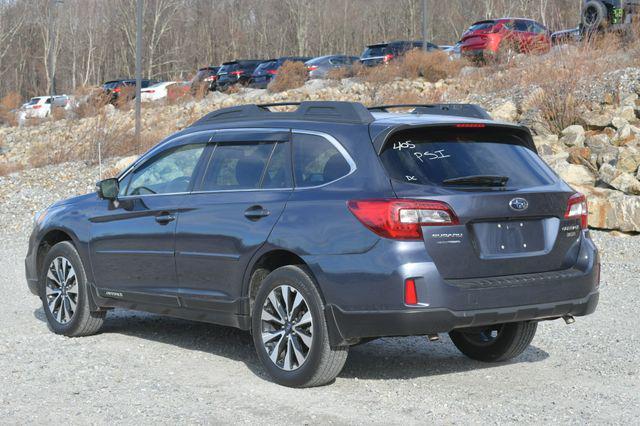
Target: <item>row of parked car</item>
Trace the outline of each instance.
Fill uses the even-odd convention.
[[[389,42],[367,45],[360,57],[345,55],[328,55],[314,58],[299,56],[285,56],[273,59],[247,59],[225,62],[218,66],[209,66],[200,68],[191,81],[160,81],[143,79],[141,86],[141,101],[146,102],[177,98],[203,87],[211,91],[225,91],[233,86],[238,85],[261,89],[266,88],[277,75],[281,66],[286,62],[300,62],[306,65],[309,79],[325,79],[332,70],[350,68],[356,63],[366,67],[384,65],[400,58],[412,49],[424,49],[423,41],[409,41],[399,40]],[[578,29],[559,31],[553,34],[543,25],[535,20],[523,18],[500,18],[479,21],[472,24],[463,34],[459,42],[451,46],[439,46],[429,42],[426,47],[426,51],[444,51],[452,58],[464,57],[476,62],[500,61],[509,56],[519,53],[545,53],[555,44],[578,39]],[[106,82],[102,87],[102,92],[109,103],[118,103],[121,99],[130,100],[135,96],[136,79],[120,79]],[[22,117],[47,117],[51,110],[51,98],[46,96],[33,98],[21,108]],[[53,96],[53,106],[68,108],[74,103],[67,95]]]

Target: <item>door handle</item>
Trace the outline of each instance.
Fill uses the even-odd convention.
[[[256,221],[262,218],[270,215],[270,211],[266,209],[259,205],[254,205],[256,206],[252,206],[245,210],[244,215],[247,219],[254,221]]]
[[[165,225],[175,220],[175,216],[174,215],[169,213],[164,212],[159,214],[155,217],[156,222],[160,224]]]

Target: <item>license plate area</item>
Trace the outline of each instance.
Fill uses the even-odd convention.
[[[519,255],[538,253],[544,251],[546,246],[545,235],[546,234],[543,220],[518,220],[514,221],[484,222],[473,224],[474,235],[482,257],[489,258],[511,257]]]

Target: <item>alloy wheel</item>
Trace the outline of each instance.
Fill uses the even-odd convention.
[[[289,285],[282,285],[275,288],[270,292],[263,305],[261,315],[262,341],[267,354],[273,363],[278,367],[286,371],[294,371],[303,365],[309,355],[313,341],[313,318],[308,305],[301,292]]]
[[[46,304],[53,318],[60,324],[67,324],[73,317],[77,308],[78,298],[78,285],[76,273],[70,261],[62,256],[53,259],[48,268],[45,285]]]

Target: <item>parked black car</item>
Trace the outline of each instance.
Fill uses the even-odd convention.
[[[191,82],[192,89],[196,88],[203,84],[207,85],[208,89],[212,91],[215,90],[216,85],[217,75],[221,67],[219,66],[209,66],[207,67],[200,68],[194,77]]]
[[[382,336],[428,335],[432,341],[447,331],[456,347],[468,357],[487,362],[505,361],[521,354],[531,344],[539,321],[586,315],[595,311],[599,296],[600,256],[587,228],[587,199],[567,185],[540,158],[527,127],[492,121],[484,109],[470,105],[420,105],[411,113],[389,113],[390,107],[370,108],[350,102],[303,102],[293,112],[272,112],[269,105],[246,105],[214,111],[156,146],[116,177],[98,182],[97,192],[57,202],[36,215],[26,258],[28,288],[42,299],[44,314],[53,332],[73,337],[98,333],[108,310],[117,306],[251,330],[257,355],[266,371],[281,385],[316,386],[332,382],[345,363],[350,346]]]
[[[353,64],[358,62],[360,58],[355,56],[339,55],[328,55],[325,56],[314,58],[306,62],[305,64],[309,73],[309,78],[315,79],[316,78],[326,78],[329,71],[342,68],[351,68]]]
[[[256,68],[252,74],[250,86],[254,88],[265,89],[268,85],[276,76],[280,67],[286,62],[306,62],[311,58],[307,57],[287,56],[285,57],[281,57],[277,59],[269,60],[262,63]]]
[[[582,40],[582,31],[578,28],[573,28],[571,29],[561,30],[552,33],[550,37],[551,43],[554,45],[565,44],[567,43],[578,42]]]
[[[423,49],[423,41],[393,41],[388,43],[382,43],[370,45],[366,47],[360,59],[361,63],[366,66],[374,66],[387,63],[402,56],[407,52],[414,49]],[[431,51],[439,50],[438,46],[429,42],[426,50]]]
[[[126,100],[130,100],[135,98],[136,79],[121,79],[119,80],[107,81],[102,85],[102,89],[109,102],[113,104],[117,103],[119,99],[122,99],[122,95],[124,95]],[[155,80],[143,79],[141,82],[141,88],[146,88],[159,82],[160,81]]]
[[[245,86],[250,83],[252,74],[259,65],[265,61],[263,60],[237,60],[223,63],[218,72],[215,90],[224,91],[230,87],[237,84]]]

